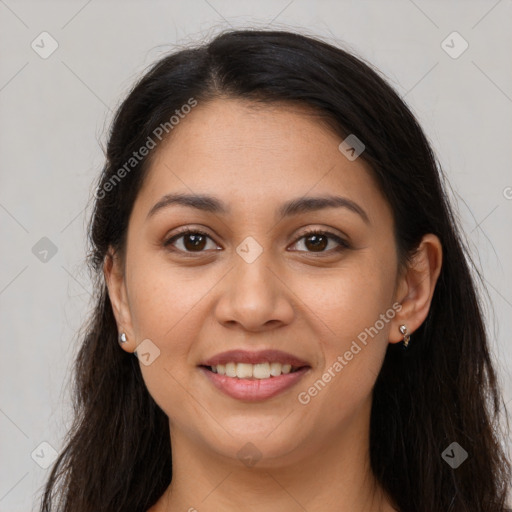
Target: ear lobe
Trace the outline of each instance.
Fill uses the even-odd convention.
[[[396,300],[401,303],[402,307],[393,320],[389,342],[394,343],[400,342],[403,338],[399,328],[402,324],[406,326],[410,335],[421,326],[428,314],[438,278],[440,274],[442,263],[442,246],[438,237],[433,234],[425,234],[422,239],[410,263],[400,279],[397,289]]]
[[[103,271],[113,312],[118,328],[118,332],[125,332],[129,342],[123,344],[121,347],[130,352],[134,350],[130,348],[134,339],[130,311],[126,289],[124,274],[120,257],[114,250],[110,249],[105,257],[103,265]]]

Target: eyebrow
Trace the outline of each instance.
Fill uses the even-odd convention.
[[[345,208],[360,216],[366,224],[370,224],[369,217],[363,208],[353,201],[345,197],[333,195],[323,195],[325,196],[307,197],[301,197],[290,200],[282,204],[276,213],[282,217],[288,217],[299,214],[329,208]],[[173,205],[180,205],[211,213],[226,215],[230,213],[229,207],[218,198],[204,194],[193,194],[176,193],[163,196],[151,209],[148,213],[147,220],[158,212]]]

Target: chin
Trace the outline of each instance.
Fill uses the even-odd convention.
[[[291,424],[285,429],[282,425],[273,431],[266,426],[259,428],[250,422],[239,422],[237,427],[225,428],[229,433],[223,431],[221,438],[209,439],[203,439],[216,453],[229,459],[237,459],[249,468],[257,465],[258,468],[274,468],[288,464],[300,459],[305,447],[302,439],[297,434],[297,426]]]

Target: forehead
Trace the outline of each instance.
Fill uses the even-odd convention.
[[[218,99],[203,104],[199,103],[173,130],[170,136],[157,150],[137,200],[148,210],[164,194],[175,191],[186,193],[207,193],[216,195],[225,202],[239,207],[250,208],[274,202],[283,203],[286,199],[297,196],[339,193],[356,201],[365,201],[370,216],[377,217],[389,209],[375,182],[370,167],[360,158],[350,161],[337,149],[343,138],[332,130],[322,118],[310,108],[289,104],[257,104],[235,99]]]

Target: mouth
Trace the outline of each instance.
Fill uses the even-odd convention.
[[[257,364],[233,363],[212,366],[199,364],[198,369],[206,378],[208,383],[213,385],[214,389],[232,398],[245,402],[261,402],[279,395],[292,388],[311,370],[310,366],[287,367],[286,365],[266,363]]]
[[[218,390],[232,398],[249,402],[262,401],[280,394],[294,386],[301,378],[311,370],[311,366],[305,361],[290,354],[275,350],[269,350],[257,352],[251,352],[240,350],[235,350],[220,354],[198,365],[198,368],[211,384]]]

